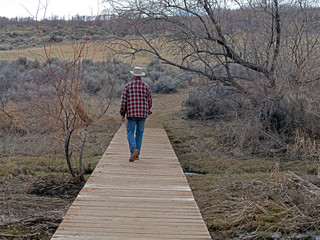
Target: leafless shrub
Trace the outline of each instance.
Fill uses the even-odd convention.
[[[227,116],[233,113],[233,109],[237,108],[238,103],[231,98],[237,94],[230,88],[219,85],[216,86],[208,87],[190,92],[186,100],[185,99],[185,104],[187,111],[186,110],[187,117],[191,118],[210,119],[216,119],[227,118],[231,116]]]
[[[84,73],[85,74],[83,88],[91,95],[106,95],[110,94],[111,87],[113,92],[113,96],[117,97],[121,96],[123,86],[130,81],[132,77],[130,73],[131,68],[130,65],[114,59],[115,60],[109,60],[105,62],[97,62],[93,63],[92,61],[88,60],[84,63],[86,69]]]
[[[187,117],[191,118],[210,119],[217,121],[221,121],[223,128],[226,134],[221,141],[231,146],[253,153],[257,153],[272,154],[280,152],[286,152],[292,155],[311,157],[316,158],[318,146],[317,140],[320,136],[319,113],[319,105],[315,103],[320,102],[317,84],[314,83],[303,86],[298,85],[284,84],[275,91],[270,92],[256,85],[244,94],[229,88],[220,85],[207,87],[192,91],[186,100],[185,104]]]

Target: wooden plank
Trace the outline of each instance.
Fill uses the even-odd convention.
[[[71,206],[52,239],[73,239],[77,240],[88,239],[164,239],[211,239],[194,198],[178,160],[163,128],[154,126],[150,128],[146,127],[145,131],[140,159],[132,163],[128,161],[129,153],[125,127],[123,125],[114,137],[88,181]]]
[[[152,234],[153,233],[143,234],[134,233],[129,235],[124,233],[117,233],[115,234],[114,232],[108,233],[96,233],[93,237],[90,232],[86,234],[87,233],[83,233],[80,235],[76,233],[72,235],[68,232],[63,235],[54,235],[52,239],[59,240],[65,239],[66,240],[71,240],[69,239],[78,240],[86,240],[90,239],[103,240],[123,240],[127,239],[134,240],[151,240],[149,239],[158,240],[166,239],[175,240],[179,239],[188,240],[196,240],[201,239],[210,240],[211,238],[205,235],[190,235],[186,237],[182,237],[179,235],[170,234],[172,235]]]
[[[126,207],[122,207],[121,209],[117,209],[113,207],[109,207],[77,206],[73,206],[69,209],[67,217],[70,216],[77,216],[78,219],[82,216],[89,217],[89,216],[108,217],[112,218],[119,217],[128,217],[128,212],[130,211],[131,216],[137,217],[137,218],[142,216],[151,220],[151,221],[156,218],[163,219],[197,219],[201,218],[200,213],[194,209],[177,208],[165,209],[160,209],[144,207],[137,207],[133,209]]]

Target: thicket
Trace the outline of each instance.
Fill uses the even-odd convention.
[[[35,94],[41,96],[46,96],[48,92],[53,91],[50,80],[52,76],[45,61],[41,63],[38,60],[32,61],[25,58],[19,58],[18,60],[10,62],[8,61],[0,61],[0,95],[5,106],[10,101],[15,101],[28,99]],[[82,90],[90,95],[101,95],[109,93],[112,86],[112,94],[115,98],[121,96],[122,90],[125,84],[133,79],[130,73],[132,67],[128,64],[114,59],[103,62],[94,62],[91,60],[85,60],[82,67],[84,70]],[[185,87],[187,83],[191,82],[192,78],[191,74],[185,73],[178,73],[160,63],[156,59],[148,64],[146,70],[146,77],[142,79],[149,84],[152,91],[156,93],[171,93],[176,92],[179,87]],[[65,61],[54,58],[50,60],[53,67],[59,69],[54,73],[58,76],[64,73],[64,68],[58,68],[62,65],[67,66]],[[112,74],[111,83],[108,74]]]
[[[252,84],[245,93],[241,92],[229,87],[220,84],[214,85],[209,83],[204,84],[190,92],[185,102],[185,114],[189,118],[214,121],[219,125],[223,136],[221,142],[230,148],[237,148],[246,153],[255,153],[273,155],[277,153],[285,153],[295,157],[305,157],[318,159],[320,156],[319,146],[320,128],[320,107],[318,103],[320,102],[320,82],[316,81],[303,84],[289,81],[290,82],[283,81],[273,92],[258,84]]]

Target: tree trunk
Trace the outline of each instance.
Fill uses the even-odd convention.
[[[83,167],[83,154],[86,142],[87,134],[89,123],[86,123],[85,128],[85,133],[83,138],[82,140],[81,138],[82,142],[80,150],[78,166],[79,170],[79,175],[80,177],[83,176],[84,172]]]
[[[71,161],[72,151],[69,155],[69,150],[70,142],[72,134],[73,131],[71,131],[67,130],[66,133],[65,139],[65,143],[64,147],[66,160],[67,160],[67,164],[70,174],[74,177],[75,177],[75,173],[72,168]]]

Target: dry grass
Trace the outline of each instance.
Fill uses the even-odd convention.
[[[189,182],[192,187],[194,193],[203,216],[212,235],[212,239],[235,239],[238,237],[248,239],[271,239],[272,234],[279,233],[285,239],[294,233],[311,234],[319,229],[319,217],[317,203],[319,196],[319,187],[312,185],[291,172],[285,173],[281,172],[278,176],[278,180],[269,174],[246,174],[234,175],[237,179],[226,181],[226,176],[197,176],[189,177]]]
[[[12,142],[9,146],[5,145],[3,146],[11,147],[12,151],[8,156],[9,149],[6,149],[6,154],[0,158],[0,176],[6,176],[10,175],[16,177],[25,175],[32,176],[42,176],[59,174],[61,173],[68,174],[68,170],[66,164],[61,147],[54,152],[52,149],[46,150],[42,154],[37,153],[35,149],[41,150],[43,146],[52,147],[48,141],[48,138],[33,135],[21,136],[14,134],[16,142]],[[107,117],[98,122],[94,123],[89,130],[87,144],[85,151],[84,162],[84,169],[92,170],[106,149],[114,134],[120,126],[120,120],[117,120]],[[76,159],[78,154],[75,150],[74,155],[73,164],[76,165]],[[13,139],[9,136],[6,136],[8,142]],[[5,139],[1,139],[1,141],[5,141]],[[41,147],[37,145],[43,145]],[[33,157],[31,153],[34,153]]]
[[[161,117],[159,121],[163,123],[183,168],[185,172],[194,172],[199,174],[187,177],[201,212],[213,239],[272,239],[272,236],[280,236],[280,238],[293,237],[295,233],[300,233],[306,237],[316,234],[320,226],[319,217],[320,182],[317,176],[317,163],[313,161],[304,159],[300,160],[284,158],[277,159],[254,156],[233,157],[232,153],[222,148],[218,143],[220,136],[219,125],[211,121],[183,120],[180,114],[170,114]]]
[[[52,176],[44,178],[30,177],[16,178],[8,176],[0,179],[0,196],[2,200],[0,204],[1,223],[0,224],[0,239],[49,239],[59,225],[65,213],[82,186],[81,184],[73,182],[70,178],[61,176],[58,178]]]
[[[130,64],[135,65],[145,66],[155,58],[151,54],[143,53],[138,54],[134,59],[127,57],[115,56],[113,51],[109,49],[107,45],[110,45],[110,42],[105,42],[96,42],[87,44],[86,53],[86,58],[92,60],[96,62],[101,61],[105,61],[110,58],[110,56],[114,57],[117,59]],[[34,47],[36,48],[18,49],[16,50],[0,51],[0,60],[13,61],[23,57],[28,59],[33,60],[37,59],[42,62],[45,58],[44,50],[40,47]],[[63,43],[64,44],[55,44],[50,47],[50,57],[55,58],[67,60],[73,59],[74,55],[74,49],[75,45],[71,43],[67,44]]]

